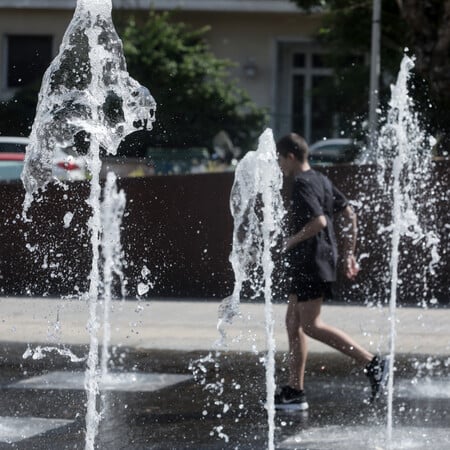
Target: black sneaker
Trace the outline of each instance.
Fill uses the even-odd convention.
[[[309,406],[306,400],[306,397],[303,390],[297,390],[288,386],[283,386],[280,391],[280,393],[275,395],[275,408],[280,410],[303,411],[308,410]]]
[[[386,386],[388,379],[389,375],[390,361],[388,357],[384,358],[379,358],[381,357],[375,355],[371,362],[366,365],[364,371],[369,379],[371,386],[371,394],[370,403],[378,399]]]

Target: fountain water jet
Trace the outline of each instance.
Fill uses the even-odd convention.
[[[36,115],[30,138],[31,142],[27,149],[22,179],[26,190],[23,217],[27,221],[27,212],[36,194],[52,180],[52,157],[57,148],[73,147],[80,153],[85,154],[88,171],[91,175],[91,190],[87,202],[93,212],[88,224],[91,234],[92,262],[89,291],[89,315],[88,328],[90,335],[90,342],[85,384],[88,395],[86,422],[86,449],[93,449],[100,419],[96,404],[96,400],[99,389],[98,364],[98,328],[97,305],[99,296],[100,278],[99,268],[102,225],[100,197],[101,193],[100,180],[100,148],[111,154],[115,154],[122,138],[139,128],[151,128],[156,107],[155,101],[148,90],[128,75],[121,41],[116,32],[111,18],[112,0],[78,0],[76,10],[63,39],[59,53],[45,73],[42,83]]]
[[[33,194],[42,189],[52,180],[52,167],[53,155],[57,148],[73,147],[77,151],[86,155],[89,170],[94,178],[101,164],[98,155],[100,145],[107,153],[115,154],[122,138],[139,128],[151,128],[156,107],[155,101],[148,90],[130,77],[127,71],[121,41],[114,28],[111,17],[111,0],[78,0],[77,7],[63,39],[59,53],[44,75],[40,92],[36,115],[30,137],[31,142],[27,149],[22,179],[26,192],[24,206],[25,212],[33,200]]]
[[[90,143],[90,148],[88,153],[88,157],[92,154],[92,150],[96,157],[92,165],[92,173],[99,168],[99,163],[98,155],[99,147],[99,143],[100,139],[95,139],[98,130],[100,137],[108,135],[100,133],[105,125],[96,125],[93,117],[87,116],[89,120],[84,124],[87,126],[82,126],[83,122],[78,116],[71,117],[62,115],[57,119],[62,121],[63,125],[73,125],[73,129],[66,134],[63,133],[65,139],[71,132],[75,133],[73,141],[71,139],[62,141],[60,145],[65,145],[68,141],[70,146],[75,144],[80,137],[80,133],[86,133],[85,136],[81,134],[82,140],[86,137]],[[45,153],[51,146],[39,148],[40,141],[37,137],[37,131],[35,137],[37,144],[33,142],[29,149],[29,159],[26,170],[28,170],[29,178],[25,177],[26,181],[30,181],[30,185],[27,194],[36,192],[38,188],[43,188],[49,179],[48,172],[44,167],[39,165],[40,161],[40,156],[44,156]],[[268,334],[270,338],[272,323],[270,319],[271,315],[271,304],[267,303],[267,299],[271,294],[270,280],[266,277],[270,276],[273,269],[273,264],[269,259],[270,253],[269,246],[264,245],[262,256],[256,256],[249,259],[250,269],[250,278],[254,277],[258,278],[261,274],[254,270],[254,262],[257,261],[259,266],[264,267],[264,278],[266,281],[262,284],[260,293],[264,292],[266,300],[266,315],[268,318]],[[91,304],[94,308],[92,314],[95,319],[92,323],[94,327],[94,335],[96,334],[96,330],[95,326],[99,326],[96,317],[96,305],[95,300],[99,295],[98,285],[100,284],[100,275],[94,267],[98,267],[100,260],[100,256],[98,252],[94,259],[96,264],[93,264],[93,268],[91,280],[93,279],[97,281],[96,286],[91,293]],[[241,289],[245,283],[244,279],[239,290],[238,295],[234,295],[230,300],[231,309],[224,308],[221,325],[225,321],[232,319],[233,315],[237,314],[239,310],[238,305]],[[62,108],[53,110],[46,110],[55,112],[64,111],[67,105],[67,114],[71,113],[78,114],[82,111],[84,111],[82,102],[78,104],[76,108],[72,108],[73,102],[71,107],[72,96],[66,105],[62,99],[58,105]],[[93,247],[98,249],[100,241],[98,237],[103,229],[101,217],[99,221],[93,221],[91,228],[91,233],[97,235],[97,240],[93,240]],[[43,138],[47,138],[47,132],[50,137],[48,142],[59,146],[57,139],[59,135],[51,136],[54,130],[50,130],[50,121],[47,128],[40,128]],[[94,211],[100,209],[99,197],[100,195],[99,189],[92,190],[93,195],[90,204]],[[256,210],[265,216],[267,210],[266,206],[271,203],[263,200],[268,198],[257,192],[256,191],[257,201],[260,201],[263,206]],[[272,238],[270,227],[262,231],[263,238],[262,241],[268,243],[267,238]],[[94,421],[94,426],[91,430],[90,434],[91,438],[89,443],[92,447],[95,437],[96,430]],[[265,364],[268,369],[268,380],[272,377],[269,369],[271,365],[270,354]],[[270,390],[274,387],[268,383],[268,403],[273,397]],[[105,112],[102,106],[97,109],[97,118],[101,118],[101,111]],[[255,167],[248,163],[247,168],[249,173],[253,173]],[[91,362],[92,367],[97,368],[98,364],[95,361],[99,357],[94,354],[94,363]],[[240,224],[244,230],[248,227],[243,219]],[[273,430],[269,424],[270,432],[270,437],[269,442],[272,442]],[[274,347],[274,343],[268,339],[268,348]],[[95,381],[97,376],[97,371],[91,375]],[[97,10],[104,14],[103,5]],[[82,96],[84,91],[79,88],[79,95]],[[96,177],[94,185],[98,186],[98,177]],[[271,417],[271,410],[268,404],[269,417]],[[254,215],[258,221],[262,216]],[[239,235],[236,235],[238,244],[240,241]],[[273,165],[276,168],[276,163],[272,157]],[[41,96],[41,101],[46,102],[43,96]],[[253,243],[248,248],[253,250]],[[91,9],[90,13],[95,12],[95,9]],[[86,2],[79,2],[79,4],[86,4]],[[92,416],[95,420],[99,416]],[[268,172],[263,174],[266,178]],[[269,220],[273,219],[269,214]],[[36,158],[32,158],[33,153]],[[45,158],[43,158],[42,162],[45,162]],[[94,384],[90,386],[96,387]],[[36,122],[36,129],[38,130]],[[96,346],[98,348],[98,341]],[[95,399],[95,395],[92,397]]]
[[[386,124],[382,127],[378,143],[377,163],[380,169],[379,174],[379,182],[385,186],[385,193],[392,202],[392,221],[388,229],[391,233],[390,290],[389,310],[390,314],[390,336],[389,351],[390,365],[388,387],[387,440],[388,448],[392,446],[393,395],[394,387],[394,369],[396,341],[396,322],[397,292],[399,281],[400,240],[402,236],[410,238],[416,244],[422,242],[425,248],[431,252],[431,261],[429,265],[429,270],[433,275],[435,266],[439,261],[439,255],[437,249],[439,241],[434,231],[426,229],[426,224],[421,220],[419,200],[422,199],[424,187],[430,187],[431,148],[435,141],[421,130],[418,116],[413,110],[413,102],[409,95],[408,86],[411,71],[414,66],[414,61],[405,55],[402,61],[400,70],[396,84],[392,86],[392,95],[387,116]],[[392,173],[386,174],[387,162],[392,162]]]
[[[108,173],[106,183],[104,189],[104,197],[101,210],[103,227],[102,239],[103,273],[103,338],[101,360],[100,366],[102,380],[108,375],[108,362],[110,358],[109,349],[111,337],[110,322],[110,312],[111,308],[113,283],[115,274],[119,279],[121,290],[121,296],[125,299],[125,282],[122,267],[123,253],[120,238],[122,220],[126,204],[126,198],[123,190],[118,191],[116,185],[116,176],[112,173]]]
[[[276,246],[282,236],[282,225],[285,213],[281,192],[283,181],[282,174],[277,162],[277,155],[272,132],[269,128],[260,137],[257,151],[248,152],[237,166],[230,201],[231,210],[234,220],[233,245],[230,260],[235,276],[235,283],[232,295],[224,300],[220,310],[218,328],[224,338],[224,324],[231,321],[239,312],[239,301],[246,283],[249,283],[254,298],[261,296],[265,299],[265,311],[267,354],[265,361],[267,398],[266,403],[269,428],[268,449],[274,449],[274,425],[275,409],[274,405],[275,387],[275,342],[273,330],[274,326],[272,302],[272,276],[274,268],[273,255]]]

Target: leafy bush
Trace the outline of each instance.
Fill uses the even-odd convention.
[[[194,30],[184,23],[171,21],[171,14],[150,12],[144,23],[138,25],[133,17],[127,19],[123,32],[124,51],[130,74],[150,89],[157,103],[156,122],[150,138],[153,145],[167,147],[212,147],[212,138],[222,129],[230,135],[234,145],[247,149],[251,147],[263,128],[266,118],[264,111],[253,104],[248,95],[228,76],[232,62],[218,58],[213,55],[205,38],[208,27]]]

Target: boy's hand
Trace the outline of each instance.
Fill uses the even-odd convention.
[[[345,274],[348,279],[353,280],[354,280],[359,272],[360,269],[358,264],[353,254],[351,254],[346,257],[346,261]]]
[[[283,240],[283,247],[282,252],[285,253],[289,251],[293,248],[295,247],[295,241],[292,236]]]

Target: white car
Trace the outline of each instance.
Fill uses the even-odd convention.
[[[69,150],[65,151],[57,149],[55,153],[52,173],[54,177],[60,180],[86,180],[86,164],[85,159],[81,156],[77,155]],[[15,161],[16,165],[21,163],[23,167],[23,161],[25,156],[26,146],[30,143],[30,138],[22,137],[0,136],[0,175],[2,165],[11,165],[11,161]],[[11,170],[9,170],[10,176],[3,179],[13,179],[12,176],[16,179],[20,177],[16,177]]]
[[[325,139],[316,142],[309,147],[309,160],[312,165],[330,165],[342,163],[353,163],[359,155],[361,147],[357,142],[349,138],[333,138],[331,139]]]

